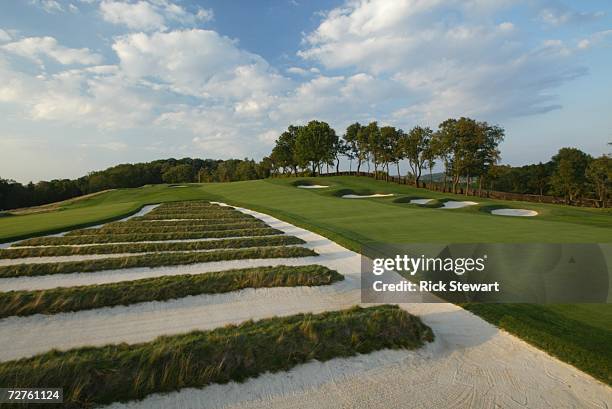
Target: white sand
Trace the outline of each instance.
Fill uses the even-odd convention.
[[[189,186],[181,185],[177,185],[173,186],[169,186],[169,188],[186,188]]]
[[[241,384],[212,385],[202,389],[187,389],[163,395],[152,395],[139,402],[112,405],[113,408],[277,408],[417,408],[430,407],[487,408],[491,407],[526,408],[559,408],[563,407],[608,408],[612,401],[612,390],[598,381],[534,348],[454,305],[446,303],[400,304],[406,310],[418,316],[433,329],[437,341],[417,351],[383,351],[347,359],[335,359],[324,363],[312,362],[281,373],[264,375]],[[270,217],[249,211],[278,228],[304,239],[322,255],[317,262],[339,270],[347,279],[328,287],[251,289],[233,293],[192,297],[166,302],[157,302],[50,316],[15,317],[0,320],[0,360],[27,356],[56,347],[62,349],[80,345],[99,345],[110,342],[140,342],[160,335],[214,327],[250,318],[343,308],[360,301],[360,256],[326,239]]]
[[[434,200],[435,199],[414,199],[409,201],[411,202],[409,203],[413,204],[424,205]]]
[[[446,201],[448,202],[444,202],[442,207],[440,208],[449,209],[453,209],[462,208],[478,204],[477,202],[469,201]]]
[[[309,189],[318,189],[327,188],[330,186],[324,185],[299,185],[298,188]]]
[[[491,211],[491,214],[505,216],[530,217],[537,216],[538,212],[536,211],[524,209],[496,209]]]
[[[351,199],[371,198],[390,197],[395,195],[393,194],[378,194],[366,195],[362,195],[346,194],[348,195],[343,195],[342,198]]]

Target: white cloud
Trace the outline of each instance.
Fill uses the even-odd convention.
[[[201,21],[205,22],[212,21],[214,18],[214,13],[212,9],[209,9],[199,8],[196,14],[196,18]]]
[[[100,4],[100,11],[104,20],[114,24],[124,25],[130,29],[147,31],[166,30],[169,23],[174,22],[185,25],[193,25],[197,22],[207,22],[213,20],[214,16],[213,10],[210,9],[198,8],[195,13],[191,13],[182,6],[167,0],[140,0],[133,2],[129,2],[114,0],[103,0]]]
[[[559,26],[567,24],[577,24],[593,22],[605,16],[605,13],[601,11],[591,12],[580,12],[562,7],[558,6],[556,7],[550,7],[542,9],[539,14],[539,19],[546,24],[552,26]]]
[[[119,1],[107,0],[103,0],[100,4],[100,9],[103,19],[111,23],[126,25],[128,28],[140,30],[154,30],[164,28],[164,17],[156,11],[154,7],[147,1],[139,1],[135,3],[128,3]]]
[[[132,34],[118,38],[112,46],[119,58],[122,71],[131,78],[151,77],[175,92],[207,98],[231,100],[252,97],[256,94],[261,97],[274,92],[286,85],[287,80],[278,74],[259,56],[242,50],[236,46],[235,42],[210,30],[191,29],[164,33],[158,32],[150,35],[142,33]]]
[[[48,13],[64,12],[64,9],[62,6],[58,1],[54,0],[30,0],[30,4],[31,4],[42,9]]]
[[[87,48],[79,48],[81,49],[70,48],[60,45],[55,38],[47,36],[48,37],[30,37],[11,42],[0,47],[0,49],[28,58],[41,63],[40,57],[45,56],[65,65],[72,64],[90,65],[100,63],[103,58],[98,54],[94,53]]]
[[[2,29],[0,29],[0,42],[7,42],[11,41],[12,38],[10,34],[6,31]]]
[[[471,2],[410,0],[391,2],[383,0],[361,0],[351,2],[326,14],[317,29],[305,36],[303,49],[297,53],[305,60],[317,62],[330,69],[368,73],[377,83],[386,78],[404,86],[405,92],[400,107],[395,110],[394,117],[408,122],[426,119],[433,121],[453,115],[465,115],[484,116],[495,119],[545,112],[559,107],[550,91],[562,83],[585,73],[584,69],[574,66],[570,59],[574,50],[560,42],[552,40],[533,48],[512,21],[493,24],[494,18],[482,18],[480,14],[487,12],[494,16],[498,9],[511,5],[514,1],[494,2],[485,9],[473,3],[482,1],[476,0]],[[474,8],[482,12],[477,16],[471,15]]]
[[[612,30],[604,30],[606,31],[601,31],[594,33],[587,38],[583,39],[579,41],[577,47],[580,49],[587,49],[593,47],[593,46],[605,41],[609,38],[612,38]]]

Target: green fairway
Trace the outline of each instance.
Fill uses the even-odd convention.
[[[2,215],[0,219],[0,242],[8,241],[33,236],[42,232],[60,232],[67,228],[82,227],[96,224],[100,222],[114,220],[135,213],[145,204],[151,204],[168,201],[187,200],[207,197],[199,188],[190,188],[176,189],[168,188],[166,184],[132,189],[123,189],[115,190],[61,206],[57,210],[41,213],[20,216]]]
[[[117,190],[68,205],[58,211],[41,214],[0,218],[0,239],[5,241],[18,236],[24,237],[121,216],[138,210],[142,205],[167,201],[196,199],[215,200],[260,211],[321,234],[355,251],[372,242],[404,243],[413,242],[423,243],[434,242],[460,243],[469,242],[609,242],[612,237],[612,211],[608,209],[593,209],[525,202],[498,201],[436,192],[359,177],[298,178],[314,184],[329,185],[326,189],[300,189],[295,187],[296,179],[274,179],[244,182],[192,185],[188,188],[172,189],[162,185],[142,188]],[[583,306],[563,305],[514,308],[492,305],[485,309],[472,308],[474,312],[518,335],[545,350],[609,383],[612,364],[612,319],[612,304]],[[407,198],[428,198],[476,201],[479,205],[458,209],[445,209],[422,207],[406,203]],[[487,211],[499,207],[520,208],[538,211],[538,216],[529,218],[494,216]],[[363,199],[344,199],[339,196],[347,194],[395,193],[394,197]],[[558,337],[558,317],[567,320],[562,330],[564,337]],[[584,342],[590,335],[588,328],[597,329],[597,336],[592,343]],[[538,311],[551,313],[539,322],[536,315]],[[504,325],[508,316],[521,324]],[[554,337],[556,342],[547,342],[546,337]]]

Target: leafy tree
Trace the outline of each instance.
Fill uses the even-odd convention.
[[[572,202],[584,193],[584,189],[586,184],[586,170],[592,158],[587,154],[576,148],[562,148],[552,159],[555,169],[551,179],[551,185],[555,193],[563,196],[568,202]]]
[[[295,155],[296,148],[295,147],[297,136],[300,127],[296,126],[290,125],[287,130],[278,138],[272,152],[271,156],[274,163],[284,169],[291,169],[297,177],[297,168],[298,164]]]
[[[373,121],[368,124],[363,131],[364,135],[367,139],[368,151],[371,153],[374,166],[374,172],[376,176],[377,174],[378,166],[383,160],[385,153],[385,145],[381,135],[380,129],[376,121]]]
[[[417,126],[410,130],[406,139],[404,149],[405,154],[415,179],[415,185],[419,188],[419,182],[426,159],[426,153],[429,148],[433,134],[433,131],[427,127]]]
[[[192,169],[190,165],[182,164],[184,165],[179,165],[168,168],[162,175],[162,180],[166,183],[183,183],[192,181]]]
[[[329,163],[330,159],[334,157],[334,148],[337,138],[335,131],[325,122],[313,120],[309,122],[307,126],[301,127],[298,131],[295,146],[295,156],[299,165],[303,167],[310,167],[314,176],[323,163]]]
[[[400,132],[402,131],[390,126],[380,127],[380,146],[379,150],[381,153],[380,157],[384,167],[386,167],[387,178],[389,174],[389,163],[396,163],[398,174],[399,177],[399,161],[403,158],[403,153],[401,147],[401,143]]]
[[[358,157],[359,161],[357,170],[359,173],[361,164],[365,161],[368,166],[368,173],[369,171],[369,161],[371,153],[370,148],[371,148],[369,134],[367,127],[361,126],[358,131],[357,135]]]
[[[469,118],[463,117],[459,119],[449,119],[440,124],[438,135],[441,150],[440,155],[444,158],[447,171],[452,175],[452,190],[456,193],[461,176],[466,178],[466,187],[470,185],[471,176],[485,176],[488,168],[499,161],[499,152],[498,147],[504,136],[504,130],[497,126],[491,126],[485,122],[478,122]]]
[[[352,160],[358,159],[357,170],[359,173],[362,161],[362,156],[360,153],[360,147],[358,139],[359,133],[362,127],[358,121],[348,126],[345,133],[343,137],[345,141],[346,147],[344,154],[349,160],[350,169],[352,169]]]
[[[608,197],[608,193],[612,185],[612,158],[606,155],[603,155],[591,161],[586,170],[586,176],[593,187],[596,197],[600,202],[602,206],[604,206]]]
[[[257,179],[258,178],[257,167],[255,161],[245,158],[244,160],[240,161],[236,164],[235,175],[231,180],[239,180],[241,181]]]
[[[433,132],[430,137],[429,142],[424,150],[422,154],[423,160],[429,171],[429,177],[430,185],[433,184],[433,169],[436,163],[436,158],[440,157],[440,153],[438,145],[438,140]]]

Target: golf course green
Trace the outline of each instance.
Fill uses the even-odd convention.
[[[612,210],[583,208],[526,202],[510,202],[437,192],[360,177],[321,177],[317,178],[284,178],[227,183],[189,184],[187,188],[173,189],[164,184],[133,189],[119,189],[59,206],[54,210],[24,215],[5,214],[0,219],[0,243],[94,224],[120,218],[138,211],[145,204],[196,199],[219,201],[263,212],[325,236],[358,253],[363,246],[373,242],[405,243],[528,242],[539,243],[610,242],[612,238]],[[612,385],[612,305],[563,305],[471,304],[464,307],[498,326],[607,383]],[[409,200],[418,198],[477,202],[479,204],[458,209],[446,209],[410,204]],[[534,210],[539,214],[534,217],[493,216],[489,211],[496,208],[510,208]],[[355,199],[341,198],[345,194],[368,195],[378,193],[394,195],[388,197]],[[298,189],[297,184],[315,184],[329,186],[321,189]]]

